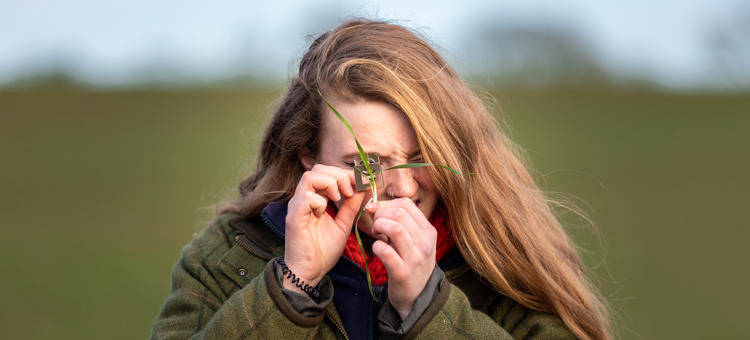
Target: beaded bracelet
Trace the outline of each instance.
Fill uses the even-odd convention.
[[[282,272],[282,276],[286,276],[287,279],[291,279],[291,283],[305,292],[313,298],[317,300],[319,297],[319,290],[313,287],[301,280],[294,274],[291,271],[287,266],[282,257],[280,257],[275,260],[280,265]]]

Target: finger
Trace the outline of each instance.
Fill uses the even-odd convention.
[[[346,232],[348,233],[353,224],[356,217],[359,214],[362,203],[367,196],[367,192],[355,192],[352,196],[344,199],[339,209],[337,214],[334,219],[337,224]]]
[[[334,201],[338,201],[341,199],[341,195],[339,191],[337,182],[335,178],[329,175],[317,172],[308,171],[303,174],[295,194],[307,191],[311,191],[325,196]]]
[[[355,178],[353,172],[333,166],[328,166],[320,164],[316,164],[310,171],[326,174],[330,176],[335,178],[340,192],[346,197],[351,197],[355,192],[353,188],[355,184]]]
[[[317,218],[321,217],[325,212],[327,205],[327,199],[311,191],[306,191],[305,196],[306,202],[309,209]]]
[[[379,201],[377,202],[371,202],[368,204],[367,204],[365,208],[369,213],[374,214],[377,212],[379,205],[380,202],[382,202],[383,201]]]
[[[411,201],[410,200],[387,205],[378,209],[375,215],[375,219],[382,218],[389,218],[401,224],[409,234],[414,245],[415,251],[419,254],[408,253],[409,256],[415,256],[410,258],[417,258],[421,254],[426,255],[435,253],[437,237],[437,231],[428,221],[424,221],[427,227],[422,227],[412,218],[414,214],[409,212],[406,208]],[[419,216],[423,216],[419,210]]]
[[[394,248],[403,260],[412,259],[417,249],[411,237],[405,227],[396,221],[386,218],[376,218],[373,224],[373,231],[387,236],[390,241],[390,245]]]
[[[380,208],[375,212],[374,217],[376,221],[381,218],[384,218],[395,221],[401,224],[415,241],[422,238],[421,236],[425,231],[419,226],[410,213],[403,208],[398,206],[386,206]]]
[[[387,207],[396,207],[404,209],[412,218],[416,223],[419,228],[434,228],[430,223],[427,218],[424,214],[414,203],[411,199],[405,198],[401,198],[394,200],[378,201],[378,208]]]
[[[395,249],[379,239],[373,243],[372,250],[375,255],[382,261],[390,277],[391,276],[396,276],[392,274],[403,272],[403,268],[405,268],[406,264],[402,258],[398,254]]]

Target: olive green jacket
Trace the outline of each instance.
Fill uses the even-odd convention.
[[[272,259],[284,255],[284,240],[270,230],[259,217],[247,221],[235,214],[227,213],[215,217],[203,231],[184,247],[181,258],[173,268],[171,290],[153,326],[150,339],[348,339],[342,323],[333,303],[327,306],[324,313],[310,317],[297,311],[283,294],[275,273]],[[555,315],[530,310],[490,288],[466,264],[447,271],[436,297],[408,331],[404,338],[438,339],[576,339]]]

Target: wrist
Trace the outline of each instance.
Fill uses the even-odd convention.
[[[402,310],[398,309],[396,310],[400,317],[402,321],[406,319],[411,310],[411,308],[407,310]]]
[[[389,301],[394,310],[400,317],[402,321],[405,320],[413,308],[414,304],[414,300],[409,304],[408,305],[408,306],[402,302],[397,305],[395,305],[389,296]]]
[[[299,276],[295,271],[286,264],[283,258],[277,258],[276,261],[281,272],[282,286],[284,288],[302,294],[307,295],[315,299],[319,298],[319,293],[316,287],[322,278],[311,279],[307,279],[303,276]]]
[[[295,283],[292,282],[294,278],[290,278],[286,275],[283,276],[282,287],[285,289],[297,292],[301,294],[307,294],[303,289],[298,287]],[[316,282],[306,280],[298,277],[300,280],[300,282],[307,284],[312,287],[317,287],[317,286],[320,281],[321,280],[317,280]]]
[[[302,281],[312,286],[317,286],[320,281],[322,280],[323,276],[317,276],[309,273],[309,272],[305,267],[291,261],[287,262],[285,256],[277,260],[285,267],[297,278]],[[284,276],[284,283],[292,283],[293,279],[288,277],[290,275],[286,274]]]

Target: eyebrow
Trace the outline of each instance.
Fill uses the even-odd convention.
[[[417,148],[417,149],[409,153],[407,159],[413,158],[414,157],[422,153],[421,149]],[[356,153],[352,153],[344,155],[344,159],[352,159],[356,157],[359,157],[359,153],[357,151]],[[381,157],[382,158],[389,158],[379,154],[377,155]],[[364,151],[367,155],[369,152]]]

